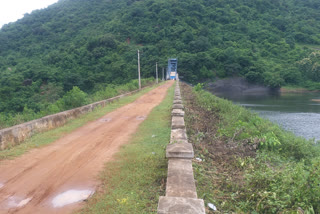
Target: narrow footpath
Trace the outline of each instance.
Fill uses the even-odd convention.
[[[35,149],[13,160],[0,161],[0,213],[21,213],[25,214],[30,213],[34,214],[39,213],[69,213],[82,207],[84,202],[72,203],[76,201],[82,201],[94,192],[99,183],[98,176],[103,167],[104,163],[110,161],[121,146],[129,142],[131,135],[136,132],[139,125],[148,115],[155,106],[159,105],[166,95],[168,89],[175,81],[169,81],[142,96],[135,101],[112,112],[104,116],[77,129],[71,133],[47,146],[39,149]]]

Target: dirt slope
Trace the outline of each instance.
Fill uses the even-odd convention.
[[[166,95],[167,90],[174,82],[168,81],[167,83],[149,92],[138,99],[134,102],[116,110],[95,121],[89,123],[66,136],[47,146],[39,149],[35,149],[20,157],[13,160],[8,160],[0,162],[0,213],[68,213],[80,207],[82,203],[75,203],[63,206],[63,204],[83,197],[84,198],[94,191],[98,184],[97,175],[102,169],[104,163],[111,160],[113,155],[118,151],[120,146],[128,142],[130,135],[136,131],[140,123],[145,119],[152,109],[160,103]],[[69,191],[67,196],[60,194]]]

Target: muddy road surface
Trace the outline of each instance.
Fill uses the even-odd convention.
[[[119,150],[120,146],[128,142],[131,136],[137,129],[140,123],[147,117],[151,110],[163,100],[167,93],[168,88],[175,82],[169,81],[164,84],[154,89],[142,96],[132,103],[117,109],[96,120],[85,125],[45,147],[33,150],[13,160],[0,161],[0,213],[38,214],[63,213],[69,213],[80,208],[84,204],[83,200],[92,195],[99,184],[98,177],[99,171],[101,171],[105,162],[112,160],[112,156]]]

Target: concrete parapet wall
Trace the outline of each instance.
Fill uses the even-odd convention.
[[[174,100],[173,104],[182,104],[182,100]]]
[[[159,200],[158,209],[158,214],[204,214],[205,212],[204,202],[202,199],[198,199],[179,197],[165,197],[161,196]]]
[[[176,143],[171,143],[167,146],[166,153],[166,157],[169,158],[176,158],[191,159],[195,156],[194,155],[192,144],[188,143],[188,141],[186,140],[180,140]]]
[[[187,140],[187,136],[186,131],[185,129],[173,129],[175,130],[171,130],[171,134],[170,143],[176,143],[181,141],[179,140]]]
[[[140,90],[136,90],[131,92],[124,94],[105,100],[97,102],[87,105],[55,114],[46,116],[41,118],[24,123],[11,127],[0,130],[0,150],[4,150],[4,149],[12,147],[21,143],[36,133],[43,132],[55,128],[59,127],[65,124],[68,120],[76,118],[81,115],[93,111],[97,107],[103,107],[107,104],[118,100],[123,97],[130,95],[139,91]]]
[[[170,115],[180,117],[184,117],[184,111],[181,109],[173,109],[172,114]]]
[[[185,127],[184,117],[177,116],[173,116],[172,119],[172,123],[171,128],[174,129],[184,129]]]
[[[166,197],[160,197],[157,210],[158,214],[204,214],[205,210],[204,201],[201,199],[197,199],[197,194],[192,165],[192,160],[194,157],[194,153],[192,144],[188,143],[188,140],[185,127],[184,116],[184,108],[180,92],[179,81],[176,82],[175,94],[173,103],[171,131],[171,135],[170,142],[166,149],[166,157],[169,159],[168,164],[168,170],[166,188]]]
[[[197,198],[197,194],[196,189],[193,172],[192,164],[192,160],[188,158],[189,159],[184,158],[169,158],[168,167],[168,171],[166,189],[166,196],[172,197],[176,197]]]
[[[181,104],[173,104],[173,109],[182,109],[185,107]]]

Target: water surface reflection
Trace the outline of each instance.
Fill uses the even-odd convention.
[[[280,125],[285,129],[291,131],[297,135],[310,139],[320,140],[320,103],[318,102],[312,101],[312,99],[320,99],[320,93],[303,93],[299,94],[295,93],[290,93],[282,94],[278,93],[272,94],[252,94],[218,93],[217,96],[228,99],[239,105],[246,107],[256,112],[261,116],[266,118]]]

